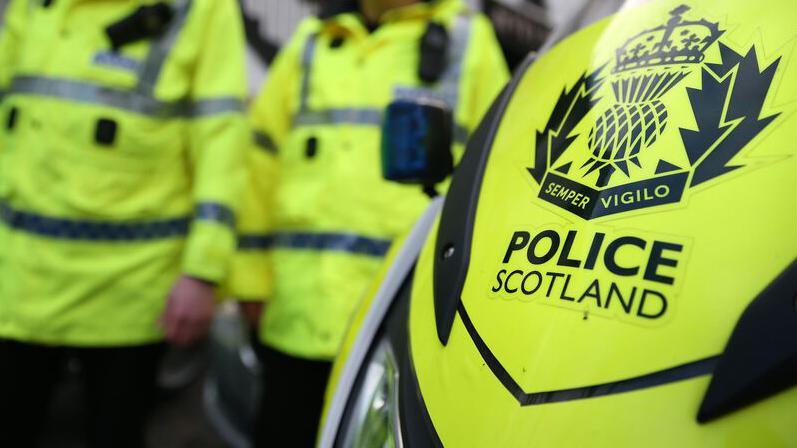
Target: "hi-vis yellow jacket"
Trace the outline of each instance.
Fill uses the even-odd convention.
[[[0,337],[52,344],[85,345],[138,344],[163,338],[156,324],[171,285],[181,273],[212,281],[224,280],[235,244],[235,203],[245,184],[245,149],[251,140],[241,106],[244,93],[243,36],[235,0],[175,0],[169,4],[174,14],[162,33],[112,50],[104,29],[151,1],[123,0],[110,2],[11,0],[0,40],[0,87],[3,91],[0,138]]]
[[[355,305],[377,269],[392,239],[405,232],[429,201],[420,188],[389,183],[380,176],[380,130],[382,110],[395,98],[432,95],[447,102],[456,114],[455,156],[462,152],[462,144],[509,76],[489,21],[468,11],[460,0],[441,0],[416,4],[387,12],[376,31],[369,32],[358,14],[343,13],[324,20],[308,19],[275,62],[266,86],[250,112],[259,148],[250,155],[255,172],[241,224],[240,254],[232,280],[234,295],[245,299],[268,296],[270,300],[260,329],[264,343],[296,356],[321,359],[334,357]],[[420,40],[431,20],[447,28],[450,41],[446,69],[438,83],[424,85],[418,78]]]

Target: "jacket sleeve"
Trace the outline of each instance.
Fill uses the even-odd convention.
[[[272,268],[269,250],[273,228],[275,192],[278,184],[279,166],[279,150],[290,131],[292,119],[298,107],[298,96],[301,73],[301,52],[313,19],[309,19],[300,26],[298,31],[279,54],[270,68],[266,82],[250,108],[249,120],[252,131],[252,137],[247,156],[248,180],[238,221],[239,243],[234,259],[228,286],[230,294],[238,300],[249,301],[266,300],[272,294]]]
[[[27,18],[27,2],[24,0],[12,0],[7,6],[5,11],[4,22],[0,28],[0,94],[5,92],[9,87],[16,65],[16,61],[21,44],[22,36]]]
[[[228,275],[231,259],[236,245],[235,226],[237,207],[246,182],[245,155],[250,136],[243,111],[243,100],[246,88],[244,60],[244,40],[240,12],[235,0],[211,0],[204,2],[195,2],[197,23],[190,36],[184,37],[197,39],[197,54],[193,68],[191,95],[193,110],[188,122],[189,166],[192,171],[195,216],[184,250],[182,269],[184,274],[216,283],[220,282]]]

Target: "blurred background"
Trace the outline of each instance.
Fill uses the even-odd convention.
[[[233,303],[220,307],[210,341],[187,350],[172,350],[163,362],[159,378],[160,391],[158,405],[150,423],[147,438],[150,446],[172,448],[248,447],[249,442],[244,435],[256,408],[257,386],[255,379],[260,366],[249,342],[250,337]],[[539,48],[550,34],[570,18],[602,2],[586,0],[468,0],[472,8],[485,12],[493,23],[510,68],[516,67],[528,53]],[[284,42],[290,37],[299,21],[318,10],[318,1],[300,0],[239,0],[244,18],[247,42],[249,96],[253,98],[268,75],[268,67]],[[64,379],[50,414],[45,437],[47,447],[79,447],[83,409],[80,398],[79,365],[74,363],[66,366]],[[8,0],[0,0],[0,22],[5,7]]]

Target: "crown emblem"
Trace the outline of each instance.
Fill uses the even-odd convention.
[[[681,5],[670,12],[670,19],[664,24],[642,32],[632,37],[622,46],[616,50],[616,65],[614,69],[615,73],[631,70],[664,65],[700,63],[704,60],[704,51],[724,33],[719,29],[719,24],[710,22],[704,19],[685,21],[682,15],[690,9],[687,5]]]

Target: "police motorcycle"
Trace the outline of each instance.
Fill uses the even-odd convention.
[[[797,261],[795,123],[797,64],[793,63],[797,5],[789,1],[661,0],[626,2],[608,17],[583,27],[591,19],[582,15],[538,55],[529,57],[494,104],[470,141],[445,198],[436,198],[411,232],[390,251],[387,264],[358,311],[330,381],[319,440],[321,447],[532,446],[797,446]],[[428,105],[397,105],[387,116],[383,146],[386,177],[430,187],[449,165],[434,130],[420,133],[411,116],[446,115]]]

